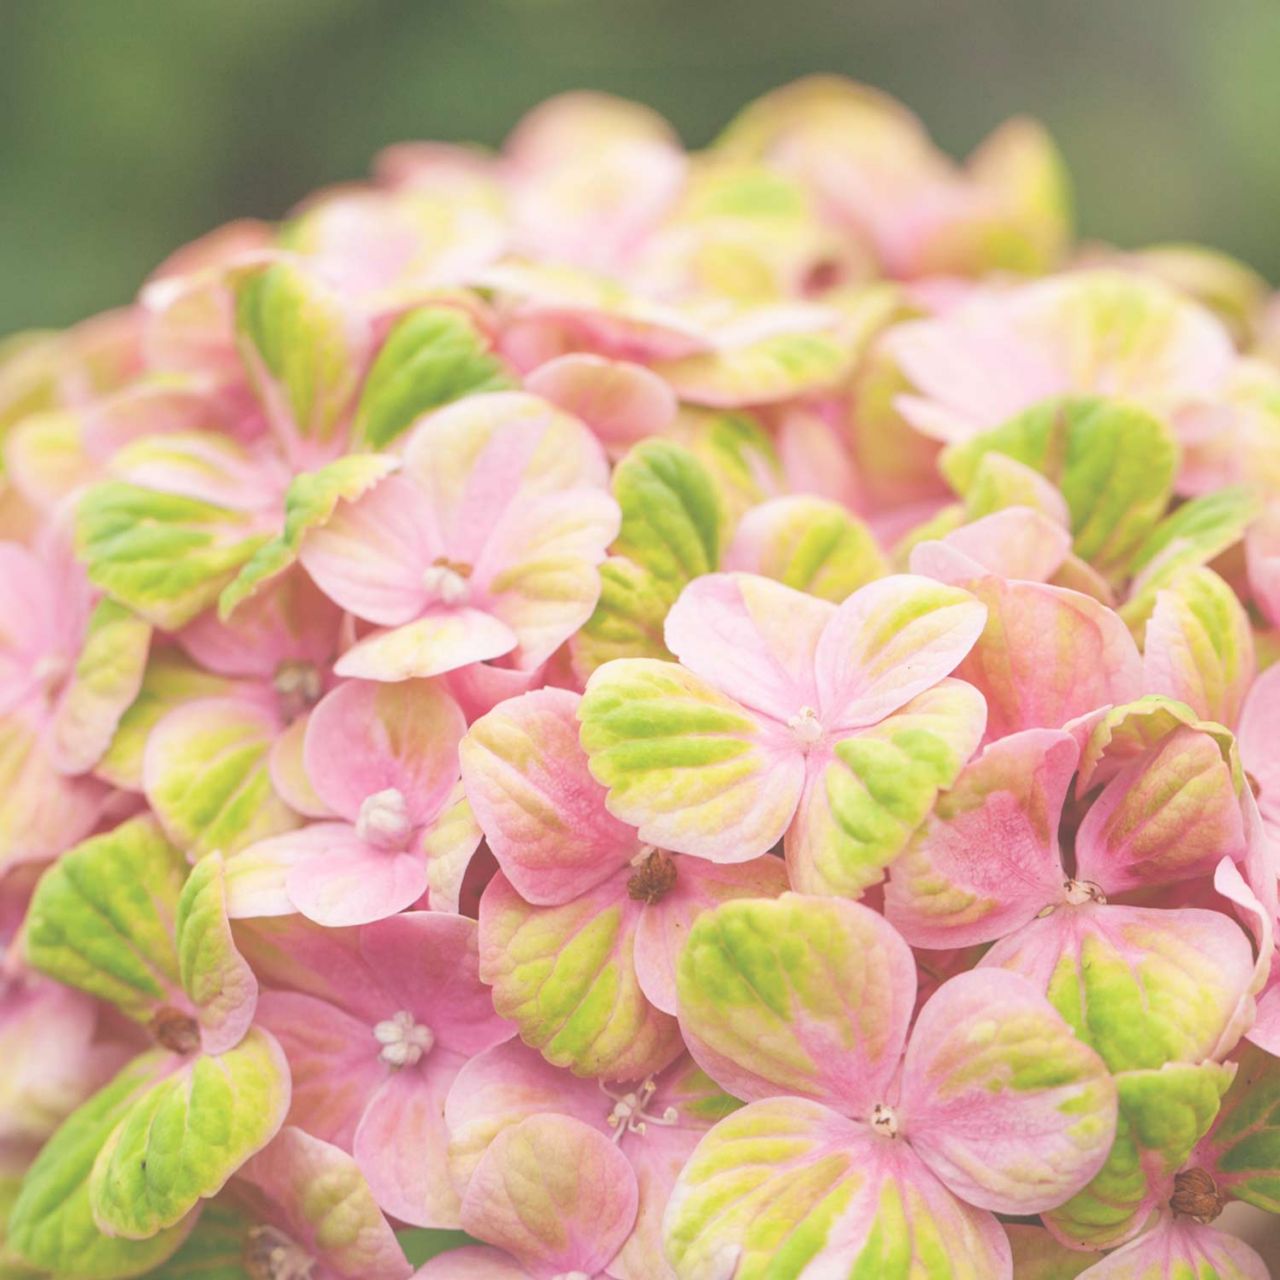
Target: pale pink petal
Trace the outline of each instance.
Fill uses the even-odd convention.
[[[537,904],[564,903],[593,887],[635,856],[641,846],[634,830],[610,815],[605,806],[606,789],[592,778],[579,742],[576,712],[581,698],[565,690],[545,688],[505,702],[473,724],[460,747],[463,782],[474,813],[503,872],[525,900]]]
[[[1271,504],[1250,528],[1245,539],[1245,550],[1249,585],[1258,608],[1271,627],[1280,626],[1280,505]]]
[[[177,633],[176,639],[199,665],[220,675],[275,680],[284,663],[309,664],[319,673],[332,661],[337,645],[340,610],[304,574],[295,570],[278,579],[269,589],[258,593],[239,607],[230,622],[221,622],[214,610],[207,611]]]
[[[946,582],[961,583],[970,578],[991,574],[999,577],[1041,582],[1052,579],[1072,548],[1070,530],[1040,512],[1027,507],[1013,506],[983,517],[947,534],[939,541],[926,541],[911,549],[910,571]]]
[[[623,446],[664,431],[674,419],[678,406],[676,397],[665,381],[641,365],[583,353],[566,355],[547,362],[532,372],[525,380],[526,388],[586,423],[606,445]]]
[[[417,487],[404,475],[391,475],[354,503],[341,503],[325,525],[311,529],[301,541],[299,559],[323,593],[345,609],[372,623],[395,627],[418,617],[433,597],[422,577],[436,558],[445,554],[437,524]]]
[[[386,1078],[389,1068],[379,1060],[379,1045],[373,1035],[372,1024],[359,1019],[324,1000],[293,992],[264,990],[260,995],[256,1021],[275,1036],[288,1058],[293,1085],[288,1122],[349,1151],[368,1101]]]
[[[285,889],[296,909],[313,921],[331,928],[379,921],[414,904],[427,889],[427,869],[424,855],[414,852],[402,853],[374,848],[353,835],[314,856],[295,864],[286,875]]]
[[[638,982],[647,999],[658,1008],[672,1014],[677,1014],[676,965],[697,915],[729,899],[743,897],[776,897],[788,888],[785,864],[779,858],[767,855],[747,862],[722,865],[695,857],[657,853],[657,857],[669,859],[675,875],[674,884],[656,901],[645,905],[637,929],[634,960]],[[636,894],[644,892],[638,884]]]
[[[459,1200],[447,1167],[448,1135],[444,1122],[445,1097],[464,1059],[437,1046],[417,1064],[394,1070],[370,1099],[355,1134],[352,1152],[380,1206],[391,1216],[414,1226],[437,1228],[459,1227]]]
[[[1042,909],[1061,900],[1064,875],[1057,844],[1058,824],[1079,753],[1073,736],[1063,731],[1031,729],[995,741],[965,769],[891,869],[885,896],[885,915],[913,946],[944,949],[994,941],[1035,918]]]
[[[305,770],[321,799],[350,822],[358,822],[363,802],[378,793],[394,789],[403,799],[409,827],[421,827],[438,813],[457,779],[457,747],[466,728],[460,709],[439,684],[425,681],[389,686],[350,680],[326,696],[310,715],[304,750]]]
[[[334,850],[354,846],[363,847],[351,825],[339,822],[319,822],[281,835],[256,842],[229,858],[226,865],[226,890],[229,916],[234,919],[278,916],[292,914],[297,910],[287,889],[287,880],[292,869]]]
[[[1116,613],[1092,598],[1070,590],[1039,583],[1003,581],[990,576],[967,585],[988,608],[987,626],[970,654],[955,671],[957,676],[975,685],[985,696],[989,707],[988,737],[993,739],[1028,727],[1058,728],[1098,707],[1131,701],[1142,693],[1142,661],[1131,635]]]
[[[281,732],[271,747],[268,758],[268,769],[273,789],[289,808],[306,817],[315,818],[329,818],[335,816],[332,810],[317,794],[305,770],[304,755],[305,738],[309,715],[298,717]]]
[[[433,555],[444,555],[455,562],[476,566],[494,529],[495,517],[522,503],[543,495],[587,488],[603,488],[609,469],[601,446],[584,425],[538,397],[517,391],[473,395],[428,415],[412,433],[405,448],[404,474],[417,490],[415,505],[435,517],[445,542]]]
[[[870,583],[853,594],[840,606],[822,634],[815,657],[819,707],[822,723],[830,732],[873,725],[952,673],[982,633],[986,613],[982,605],[965,591],[913,575],[896,575]]]
[[[831,604],[765,578],[748,574],[710,574],[690,582],[667,615],[664,634],[667,645],[684,666],[718,690],[752,710],[785,724],[805,707],[816,709],[819,703],[813,668],[820,637],[836,611]]]
[[[1057,1207],[1085,1186],[1107,1161],[1116,1132],[1117,1090],[1102,1060],[1080,1040],[1028,980],[1008,971],[974,970],[945,982],[918,1016],[904,1060],[901,1101],[903,1129],[914,1150],[955,1194],[967,1203],[999,1212],[1027,1214]],[[1053,1073],[1021,1072],[1030,1061],[1053,1064]]]
[[[374,681],[394,682],[449,673],[472,664],[504,656],[518,645],[518,637],[507,625],[489,614],[470,608],[434,608],[414,622],[389,630],[377,631],[348,650],[335,665],[335,672],[342,676]]]
[[[531,1117],[500,1132],[477,1165],[462,1202],[462,1226],[469,1234],[505,1249],[538,1276],[580,1273],[591,1277],[608,1265],[629,1234],[636,1218],[638,1195],[634,1173],[618,1147],[600,1132],[566,1116],[550,1114]]]
[[[489,513],[489,535],[475,562],[471,583],[472,598],[510,628],[519,640],[510,660],[525,669],[541,664],[591,616],[600,595],[601,585],[598,567],[619,530],[620,510],[614,498],[602,490],[582,488],[570,492],[526,495],[500,515]]]
[[[360,933],[360,948],[371,970],[398,1008],[413,1014],[417,1022],[430,1028],[436,1044],[455,1053],[473,1055],[513,1037],[516,1028],[495,1013],[489,988],[480,982],[478,963],[478,927],[474,919],[435,912],[411,911],[365,926]]]

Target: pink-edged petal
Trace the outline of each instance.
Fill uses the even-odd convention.
[[[815,656],[819,714],[826,730],[835,732],[873,725],[952,673],[982,632],[986,614],[983,606],[965,591],[913,575],[895,575],[871,583],[857,591],[840,606],[822,634]]]
[[[1241,1003],[1253,980],[1254,960],[1249,940],[1238,924],[1224,913],[1191,908],[1171,910],[1090,903],[1080,907],[1065,906],[994,944],[979,965],[1008,968],[1027,977],[1114,1072],[1161,1068],[1168,1063],[1198,1063],[1223,1052],[1224,1033],[1239,1017]]]
[[[643,366],[579,352],[554,359],[534,370],[525,380],[526,388],[586,423],[605,445],[624,446],[647,436],[663,432],[673,420],[679,404],[666,382]]]
[[[1210,874],[1223,856],[1242,857],[1245,850],[1244,822],[1232,766],[1214,735],[1180,726],[1152,751],[1121,768],[1092,803],[1076,834],[1077,878],[1097,884],[1107,893],[1115,894],[1146,885],[1159,885]]]
[[[459,1199],[450,1176],[447,1156],[449,1136],[444,1123],[445,1098],[463,1060],[461,1056],[436,1046],[418,1064],[395,1069],[369,1100],[354,1137],[352,1152],[378,1203],[390,1216],[418,1227],[453,1228],[459,1227]]]
[[[254,843],[287,832],[298,825],[298,818],[273,791],[267,758],[282,724],[275,709],[252,697],[212,697],[183,703],[165,714],[148,734],[143,759],[143,791],[170,839],[193,859],[215,851],[230,856]]]
[[[256,1020],[277,1038],[288,1060],[294,1086],[288,1121],[319,1138],[350,1151],[359,1122],[370,1099],[386,1078],[388,1069],[379,1059],[379,1048],[370,1024],[322,999],[294,992],[266,990],[260,994]]]
[[[667,1256],[680,1277],[793,1276],[800,1280],[824,1280],[828,1277],[946,1276],[948,1280],[1013,1280],[1009,1244],[995,1217],[962,1204],[936,1179],[906,1141],[881,1137],[868,1126],[815,1102],[797,1098],[776,1098],[751,1103],[719,1123],[701,1140],[677,1181],[665,1219]]]
[[[352,832],[351,837],[337,842],[312,857],[294,864],[286,874],[285,889],[295,908],[314,922],[330,927],[359,925],[381,920],[414,904],[428,887],[426,860],[420,852],[397,852],[371,847]]]
[[[783,844],[793,887],[802,892],[856,897],[877,884],[933,808],[939,791],[950,786],[981,742],[987,711],[981,694],[970,685],[948,677],[878,723],[808,755],[805,791]]]
[[[869,908],[837,899],[788,894],[776,899],[732,900],[698,917],[679,962],[677,982],[681,1028],[692,1056],[709,1075],[733,1096],[752,1101],[783,1093],[822,1101],[864,1118],[885,1098],[905,1041],[916,992],[915,964],[909,948],[892,927]]]
[[[750,574],[708,574],[691,582],[668,613],[665,626],[665,643],[687,669],[748,709],[785,724],[805,707],[817,709],[819,696],[813,670],[820,637],[835,612],[831,604],[768,579]]]
[[[390,475],[355,503],[341,503],[325,525],[310,530],[300,543],[299,560],[323,593],[343,608],[368,621],[385,626],[399,626],[417,617],[432,598],[423,580],[424,573],[444,551],[441,536],[417,488],[404,475]]]
[[[1056,1207],[1088,1183],[1107,1159],[1116,1130],[1116,1088],[1101,1058],[1080,1040],[1028,980],[1007,971],[974,970],[946,981],[918,1016],[904,1060],[901,1093],[903,1129],[916,1152],[958,1197],[970,1204],[1004,1213],[1029,1214]]]
[[[1200,717],[1234,727],[1255,673],[1254,641],[1249,616],[1230,586],[1210,569],[1200,568],[1181,574],[1173,584],[1155,595],[1155,607],[1146,626],[1143,657],[1145,690],[1186,702]]]
[[[546,1113],[564,1114],[607,1132],[607,1120],[615,1101],[593,1080],[581,1078],[548,1063],[540,1054],[517,1040],[509,1040],[471,1058],[462,1066],[446,1101],[445,1117],[450,1137],[449,1160],[455,1183],[464,1194],[480,1158],[499,1132],[531,1116]]]
[[[510,653],[518,645],[518,637],[506,624],[488,613],[473,608],[433,608],[416,621],[388,630],[376,631],[346,651],[334,666],[338,675],[379,682],[398,682],[417,677],[437,676]]]
[[[1266,830],[1273,841],[1280,838],[1280,753],[1275,746],[1275,727],[1280,721],[1280,663],[1265,670],[1254,682],[1245,700],[1237,734],[1242,764],[1256,785],[1258,807]]]
[[[747,861],[770,850],[788,829],[802,794],[805,774],[805,750],[792,731],[763,716],[753,714],[680,665],[651,659],[620,659],[602,665],[592,675],[579,710],[582,744],[588,755],[592,776],[607,788],[609,812],[637,828],[641,842],[726,863]]]
[[[633,1227],[639,1202],[635,1177],[626,1158],[612,1141],[595,1129],[564,1115],[533,1116],[499,1134],[478,1164],[462,1201],[462,1225],[469,1234],[505,1249],[537,1276],[584,1274],[591,1277],[609,1265]]]
[[[1070,720],[1102,706],[1126,702],[1141,694],[1142,661],[1127,627],[1114,612],[1092,598],[1070,590],[1038,583],[1004,581],[989,577],[968,584],[988,609],[987,627],[969,655],[956,670],[956,675],[974,684],[985,695],[989,710],[988,735],[991,739],[1031,727],[1060,728]]]
[[[1182,1280],[1189,1278],[1212,1280],[1269,1280],[1270,1272],[1259,1254],[1243,1241],[1216,1229],[1190,1220],[1166,1217],[1151,1231],[1117,1250],[1081,1274],[1080,1280]]]
[[[480,900],[480,977],[493,988],[493,1008],[515,1023],[524,1042],[538,1049],[551,1062],[581,1075],[610,1079],[638,1079],[668,1064],[680,1051],[679,1029],[674,1018],[654,1007],[644,996],[637,980],[633,956],[640,905],[626,893],[627,869],[563,906],[535,907],[522,900],[502,874],[495,875]]]
[[[538,905],[562,904],[583,893],[630,861],[641,847],[635,831],[611,815],[605,807],[606,791],[591,775],[578,740],[577,695],[562,689],[544,688],[507,701],[473,724],[459,747],[463,781],[472,809],[504,874],[525,900]]]
[[[353,680],[340,686],[324,698],[310,715],[304,751],[305,768],[319,796],[335,811],[351,822],[358,821],[364,800],[381,792],[395,789],[403,798],[409,827],[420,827],[436,815],[457,780],[456,751],[466,727],[460,709],[440,684],[424,681],[390,687]]]
[[[998,740],[966,767],[892,867],[885,895],[885,915],[913,946],[944,949],[994,941],[1035,918],[1043,908],[1061,900],[1064,874],[1057,847],[1058,822],[1079,754],[1074,737],[1063,730],[1030,729]]]
[[[364,927],[360,934],[360,948],[371,971],[398,1006],[432,1031],[434,1043],[458,1054],[473,1055],[513,1037],[516,1028],[494,1012],[491,994],[479,977],[478,927],[475,921],[462,916],[413,910]]]
[[[432,910],[458,913],[462,908],[461,904],[466,880],[476,855],[482,851],[483,833],[475,819],[459,780],[437,818],[421,833],[420,847],[427,859],[430,906]],[[485,849],[485,856],[492,858]]]
[[[285,1125],[269,1145],[240,1170],[239,1176],[261,1196],[260,1215],[337,1280],[407,1280],[412,1270],[391,1227],[381,1213],[359,1168],[346,1152],[291,1125]]]
[[[1071,550],[1071,536],[1069,530],[1039,511],[1027,507],[1015,506],[992,513],[947,534],[939,541],[924,541],[911,550],[910,571],[945,582],[960,583],[989,573],[1002,578],[1041,582],[1051,580]]]
[[[662,860],[659,884],[667,881],[667,866],[673,869],[674,883],[646,905],[640,917],[635,942],[635,969],[642,991],[654,1006],[674,1015],[678,1012],[676,973],[678,961],[696,919],[702,912],[734,898],[774,898],[788,889],[785,865],[780,858],[767,855],[744,863],[723,865],[688,856],[668,855],[656,850],[649,858]],[[629,881],[628,892],[639,899],[653,892],[644,866]]]

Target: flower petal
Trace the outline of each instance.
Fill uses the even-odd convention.
[[[982,634],[986,613],[982,605],[965,591],[912,575],[896,575],[865,585],[842,604],[824,630],[816,651],[817,705],[827,730],[837,732],[874,725],[952,673]]]
[[[784,833],[794,813],[803,787],[804,757],[789,731],[749,712],[679,665],[647,659],[620,659],[593,673],[580,707],[581,738],[594,778],[608,789],[609,812],[637,828],[641,842],[726,862],[747,861],[769,850]]]
[[[886,1095],[904,1044],[916,990],[915,965],[909,949],[887,922],[866,907],[839,900],[787,894],[776,900],[732,900],[698,917],[679,962],[677,981],[681,1027],[693,1057],[712,1078],[734,1096],[753,1101],[783,1093],[818,1100],[864,1118]]]
[[[404,798],[410,827],[421,827],[437,815],[457,779],[456,750],[466,728],[460,709],[439,683],[418,680],[393,687],[350,680],[329,693],[310,714],[303,756],[308,777],[324,802],[348,821],[356,822],[365,798],[393,788]]]
[[[1262,1258],[1246,1243],[1214,1228],[1190,1221],[1167,1218],[1151,1231],[1099,1262],[1082,1274],[1082,1280],[1178,1280],[1184,1276],[1202,1276],[1220,1280],[1266,1280],[1270,1273]]]
[[[611,815],[605,807],[605,790],[591,775],[578,740],[578,696],[563,689],[544,688],[504,702],[473,724],[460,745],[460,758],[464,784],[473,811],[504,874],[524,899],[538,905],[564,903],[593,887],[635,856],[640,847],[635,831]]]
[[[1057,847],[1058,824],[1079,753],[1073,736],[1064,731],[1031,729],[994,741],[963,771],[893,865],[885,896],[885,915],[913,946],[944,949],[994,941],[1035,918],[1043,908],[1061,900],[1064,874]]]
[[[536,1274],[596,1274],[608,1265],[632,1229],[639,1197],[631,1167],[616,1145],[597,1130],[567,1116],[550,1114],[531,1117],[500,1132],[478,1164],[462,1202],[462,1225],[468,1233],[505,1249]]]
[[[1116,1123],[1116,1088],[1101,1058],[1086,1046],[1027,980],[1011,973],[976,969],[946,981],[920,1011],[904,1058],[901,1102],[904,1130],[914,1150],[951,1191],[966,1203],[1019,1216],[1051,1209],[1083,1187],[1103,1165],[1111,1149]]]
[[[523,901],[500,873],[490,882],[480,902],[480,974],[493,988],[493,1005],[499,1014],[514,1021],[524,1042],[540,1050],[548,1061],[578,1073],[608,1079],[637,1079],[667,1064],[679,1052],[679,1032],[674,1018],[654,1008],[643,996],[636,977],[633,956],[639,904],[627,898],[625,870],[564,906],[534,907]]]
[[[726,1276],[762,1277],[781,1266],[794,1277],[932,1275],[949,1280],[1012,1280],[1009,1244],[994,1217],[961,1204],[937,1181],[906,1143],[885,1141],[864,1125],[811,1100],[786,1098],[753,1102],[717,1124],[700,1142],[677,1182],[665,1219],[668,1257],[681,1280]]]
[[[884,873],[932,809],[939,791],[951,785],[980,742],[986,719],[985,703],[976,689],[958,680],[947,679],[916,697],[880,723],[838,741],[830,752],[815,753],[808,758],[809,776],[794,824],[786,833],[785,850],[793,887],[800,891],[855,896],[884,879]]]
[[[678,1010],[676,966],[698,916],[723,902],[739,898],[770,898],[780,896],[788,887],[785,865],[780,858],[766,855],[748,862],[724,865],[689,856],[667,855],[676,869],[674,885],[641,913],[635,941],[635,968],[640,985],[647,998],[658,1008],[674,1015]]]

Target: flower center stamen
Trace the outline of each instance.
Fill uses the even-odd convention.
[[[261,1225],[252,1228],[247,1232],[242,1258],[245,1270],[252,1280],[310,1280],[316,1261],[288,1236],[271,1226]]]
[[[316,705],[323,691],[320,672],[312,662],[296,659],[286,659],[277,666],[273,679],[273,686],[278,697],[281,711],[286,719],[293,720]]]
[[[891,1139],[896,1138],[898,1131],[898,1123],[896,1114],[892,1108],[886,1104],[878,1103],[873,1109],[870,1123],[873,1131],[884,1137]]]
[[[606,1118],[606,1123],[613,1131],[613,1141],[619,1144],[625,1132],[643,1136],[649,1124],[672,1126],[679,1122],[679,1114],[676,1108],[668,1106],[659,1114],[650,1113],[646,1108],[658,1089],[651,1077],[643,1082],[638,1090],[616,1094],[600,1081],[599,1087],[615,1104]]]
[[[1204,1225],[1213,1222],[1223,1211],[1226,1201],[1219,1191],[1213,1178],[1205,1169],[1194,1167],[1176,1175],[1174,1181],[1174,1191],[1169,1201],[1169,1206],[1175,1215],[1190,1218]]]
[[[465,603],[470,595],[469,579],[474,571],[470,564],[453,561],[441,555],[423,573],[422,582],[426,591],[448,606]]]
[[[401,792],[394,788],[389,788],[367,796],[360,806],[355,826],[357,834],[363,841],[385,849],[402,849],[412,829],[405,798]]]
[[[148,1029],[158,1044],[172,1052],[184,1056],[194,1052],[200,1048],[201,1040],[199,1024],[193,1017],[171,1006],[166,1005],[157,1010],[148,1023]]]
[[[377,1023],[373,1029],[373,1037],[381,1046],[378,1057],[381,1061],[394,1068],[416,1065],[434,1046],[434,1036],[429,1027],[416,1021],[410,1013],[401,1009],[392,1018]]]
[[[1068,879],[1063,883],[1063,891],[1065,900],[1068,905],[1079,906],[1087,903],[1106,904],[1106,898],[1100,886],[1093,882]]]
[[[677,865],[673,857],[665,851],[654,849],[648,852],[627,882],[627,891],[630,899],[652,905],[662,900],[674,886],[677,880]]]
[[[823,734],[823,727],[814,708],[809,706],[803,706],[796,715],[792,716],[787,722],[796,739],[806,750],[817,742]]]

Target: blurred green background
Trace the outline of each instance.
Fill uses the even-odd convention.
[[[919,112],[944,147],[961,155],[1002,118],[1021,111],[1037,115],[1054,131],[1074,173],[1082,232],[1128,245],[1173,238],[1207,240],[1280,279],[1280,73],[1280,1],[1265,0],[0,0],[0,331],[64,323],[129,298],[145,272],[172,248],[234,215],[277,216],[317,185],[361,175],[379,146],[408,138],[499,140],[521,112],[551,93],[574,87],[602,88],[644,100],[668,114],[691,144],[703,143],[747,98],[815,69],[844,72],[893,92]]]

